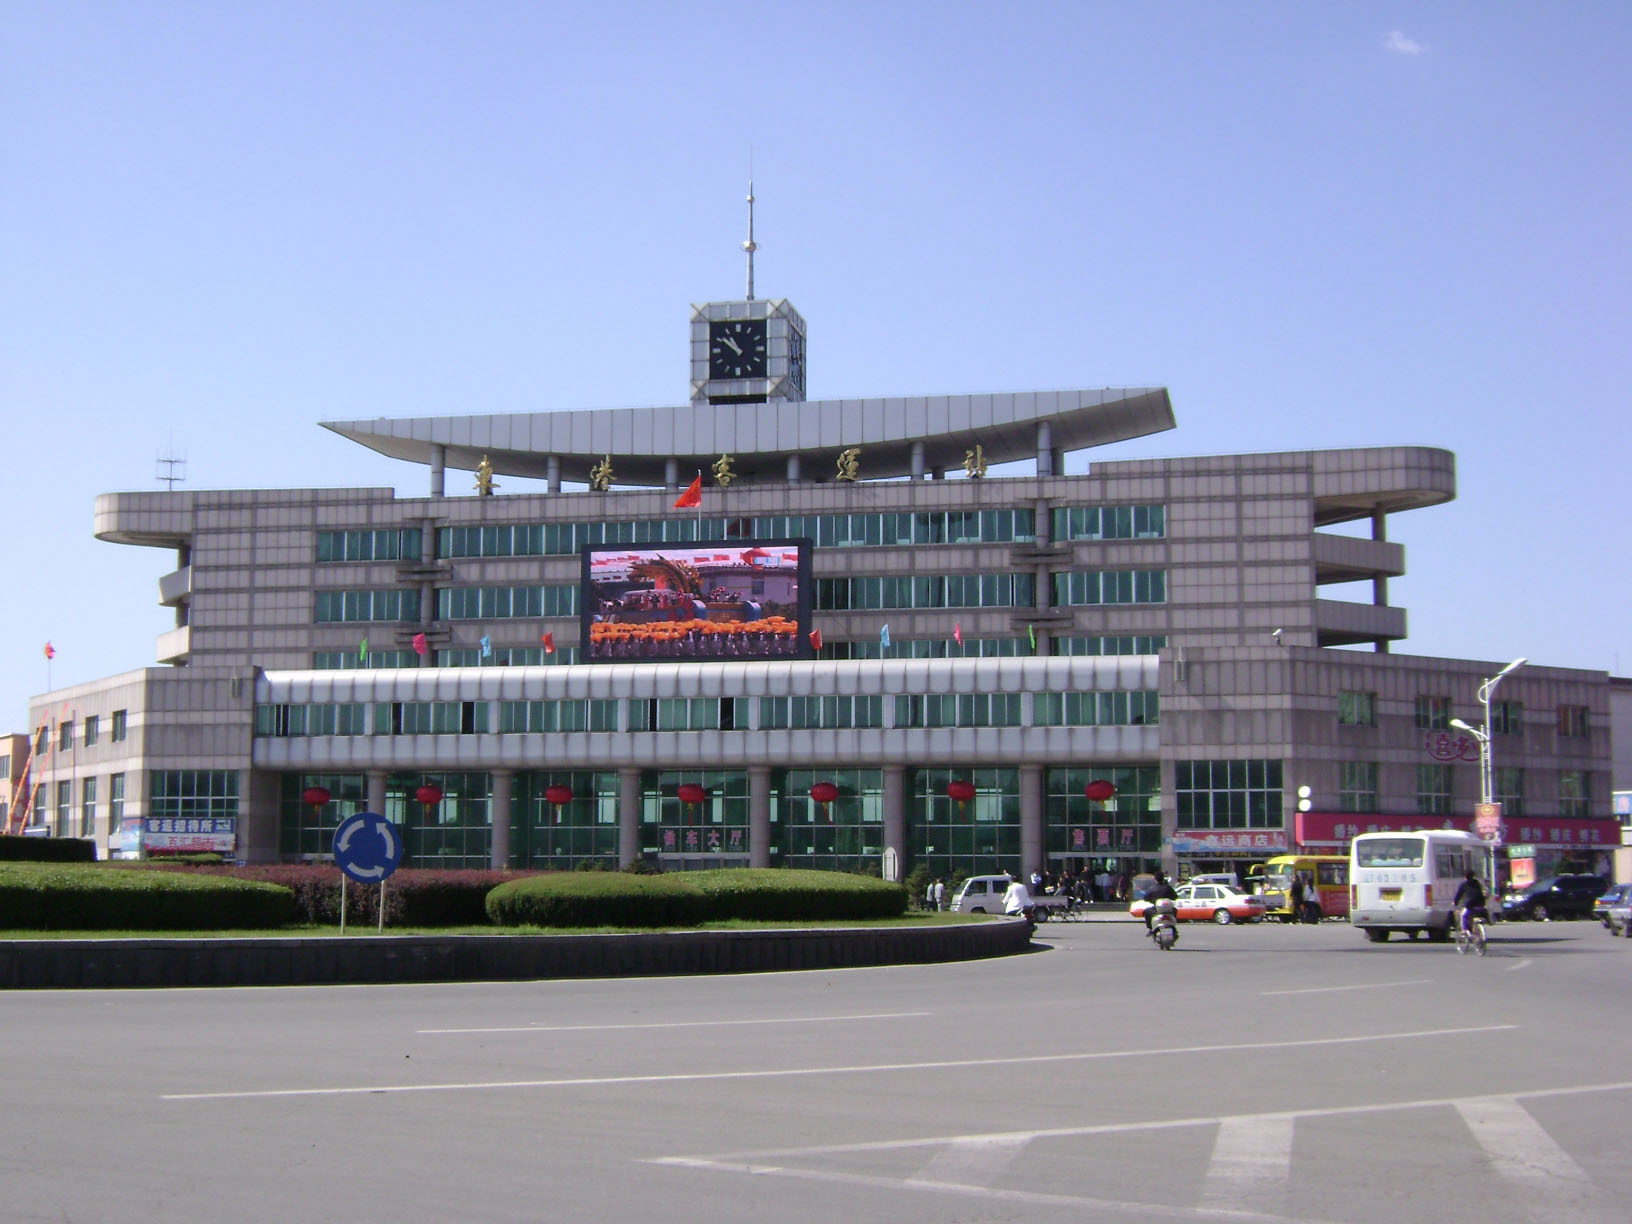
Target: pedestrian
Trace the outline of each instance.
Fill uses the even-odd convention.
[[[944,890],[945,886],[943,878],[937,877],[932,886],[933,893],[932,909],[939,911],[943,908]]]
[[[1290,923],[1300,923],[1304,921],[1304,901],[1305,887],[1302,875],[1294,873],[1290,886],[1289,893]]]
[[[937,881],[932,878],[926,885],[923,901],[924,905],[927,910],[934,910],[938,908],[935,894]]]

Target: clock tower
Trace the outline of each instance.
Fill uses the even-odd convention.
[[[747,255],[746,298],[737,301],[694,304],[691,317],[691,399],[694,404],[801,402],[805,399],[805,322],[786,299],[755,299],[754,290],[753,188],[750,183],[748,239],[741,245]]]

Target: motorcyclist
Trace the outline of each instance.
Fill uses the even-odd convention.
[[[1176,900],[1176,891],[1171,882],[1164,872],[1158,870],[1155,874],[1155,883],[1146,891],[1144,899],[1149,903],[1144,913],[1144,918],[1148,931],[1151,927],[1157,911],[1157,904],[1161,899]]]
[[[1466,933],[1470,932],[1472,919],[1476,916],[1488,920],[1488,911],[1486,907],[1486,895],[1483,885],[1471,868],[1465,873],[1465,877],[1458,889],[1453,900],[1453,906],[1460,914],[1461,929]]]

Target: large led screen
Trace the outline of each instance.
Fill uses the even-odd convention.
[[[810,540],[731,541],[699,546],[645,545],[588,546],[583,551],[582,658],[588,662],[742,660],[813,657],[808,635],[811,627]]]

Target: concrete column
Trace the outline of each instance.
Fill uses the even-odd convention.
[[[445,480],[445,461],[446,449],[444,445],[434,444],[431,450],[430,481],[430,496],[439,498],[444,496]]]
[[[1372,580],[1373,590],[1373,601],[1375,606],[1383,607],[1388,605],[1388,579],[1386,575],[1379,575]],[[1373,540],[1386,541],[1386,513],[1377,510],[1371,517]],[[1375,651],[1381,653],[1389,653],[1389,642],[1385,639],[1379,639],[1374,643]]]
[[[367,810],[381,816],[386,815],[387,791],[387,772],[375,770],[365,773]]]
[[[559,456],[549,454],[546,458],[546,479],[548,492],[557,493],[561,492],[561,469]]]
[[[637,768],[620,768],[618,772],[619,786],[618,815],[618,864],[620,869],[626,868],[638,859],[640,852],[640,837],[639,830],[642,804],[641,771]]]
[[[771,793],[771,771],[769,767],[753,766],[748,769],[749,791],[749,866],[754,867],[771,867],[771,824],[770,815]]]
[[[789,454],[787,461],[787,483],[796,484],[800,483],[800,458],[798,454]]]
[[[678,462],[676,458],[670,457],[665,460],[664,473],[665,489],[670,492],[674,492],[678,488],[679,474]]]
[[[908,862],[909,850],[907,835],[905,780],[906,771],[904,766],[888,766],[883,769],[882,792],[883,838],[886,851],[894,849],[899,879],[904,878],[909,866]]]
[[[924,480],[926,473],[926,456],[924,442],[915,440],[911,445],[911,474],[913,480]]]
[[[1044,768],[1039,764],[1022,764],[1019,769],[1021,832],[1021,870],[1024,875],[1045,870],[1045,835]]]
[[[505,870],[509,865],[514,770],[500,769],[491,772],[490,820],[491,824],[491,867],[495,870]]]
[[[1051,424],[1045,420],[1037,423],[1036,450],[1037,476],[1048,477],[1055,475]]]

